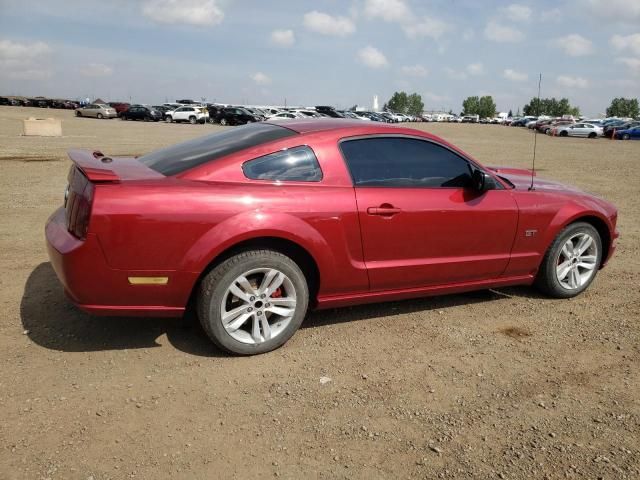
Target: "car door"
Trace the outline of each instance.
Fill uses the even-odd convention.
[[[372,290],[402,289],[498,278],[507,266],[517,227],[518,209],[510,191],[495,181],[495,189],[479,193],[468,186],[474,166],[466,159],[446,147],[425,139],[401,136],[370,136],[340,141],[340,148],[353,179],[360,222],[364,256]]]
[[[587,130],[585,125],[583,124],[574,124],[576,125],[572,125],[570,130],[572,136],[585,136],[587,135],[586,130]]]

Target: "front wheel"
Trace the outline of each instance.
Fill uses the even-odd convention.
[[[103,115],[100,113],[98,113],[97,116],[98,119],[103,119]]]
[[[590,134],[589,132],[588,138],[592,139],[597,137],[597,134],[595,132],[591,132]]]
[[[559,136],[563,137],[567,137],[568,136],[568,132],[566,131],[561,131],[559,135]]]
[[[166,123],[172,123],[173,120],[171,116],[169,114],[165,119]]]
[[[228,124],[228,123],[227,119],[223,118],[220,121],[220,125],[225,126],[229,125]]]
[[[598,232],[591,224],[579,222],[569,225],[560,232],[546,253],[536,279],[536,284],[541,291],[555,298],[568,298],[576,296],[585,290],[594,279],[602,259],[602,241]]]
[[[302,323],[308,307],[309,295],[308,287],[304,274],[293,260],[279,252],[268,250],[255,250],[244,252],[228,259],[213,269],[201,282],[197,304],[198,315],[205,332],[218,347],[230,353],[241,355],[250,355],[268,352],[281,346],[292,336]]]
[[[191,116],[190,118],[189,116],[189,123],[192,124],[192,125],[197,123],[197,120],[195,116]]]
[[[625,134],[622,135],[622,139],[624,140],[628,140],[630,139],[630,135],[625,133]]]

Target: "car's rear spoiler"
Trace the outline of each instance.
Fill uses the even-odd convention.
[[[165,177],[163,175],[149,168],[132,157],[111,157],[105,156],[102,152],[76,149],[73,149],[68,152],[69,157],[91,182],[96,183],[117,183],[123,180],[139,180]]]

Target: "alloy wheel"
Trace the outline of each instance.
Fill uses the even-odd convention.
[[[596,271],[596,264],[598,257],[597,244],[592,236],[587,233],[577,233],[568,239],[563,246],[558,256],[556,263],[556,276],[558,281],[562,287],[568,290],[577,290],[590,281]]]
[[[220,319],[225,330],[233,339],[246,344],[259,344],[274,339],[284,331],[291,321],[296,311],[297,302],[295,289],[291,280],[281,271],[271,268],[260,268],[250,270],[237,277],[227,289],[222,299]]]

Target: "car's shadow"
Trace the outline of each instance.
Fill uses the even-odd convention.
[[[171,345],[187,354],[210,357],[227,356],[210,342],[193,313],[188,313],[182,318],[168,318],[97,317],[84,313],[71,304],[67,299],[50,263],[45,261],[36,267],[27,280],[20,307],[21,322],[26,333],[36,344],[49,349],[68,352],[82,352],[160,347],[159,337],[165,335]],[[490,301],[506,296],[538,296],[534,290],[522,288],[486,290],[464,294],[435,297],[310,312],[302,328],[316,328],[331,324],[371,319],[420,311],[438,310],[450,307]]]

